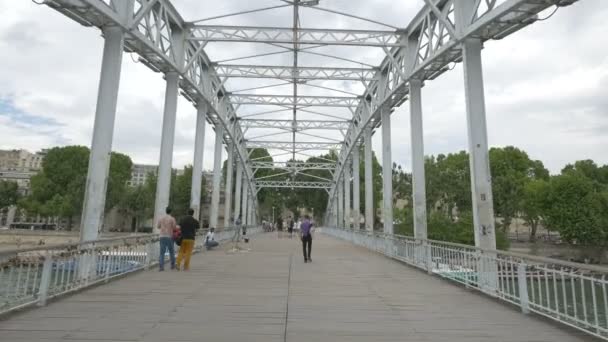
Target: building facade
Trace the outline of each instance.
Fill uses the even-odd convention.
[[[152,174],[157,175],[158,165],[133,164],[132,169],[132,176],[130,181],[128,181],[128,185],[134,187],[139,186],[145,184],[147,180],[149,175]]]

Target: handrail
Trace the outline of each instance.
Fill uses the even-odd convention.
[[[4,257],[8,255],[13,255],[23,253],[54,250],[69,249],[77,249],[82,246],[97,245],[97,244],[108,243],[119,241],[131,240],[145,238],[153,238],[158,237],[158,233],[142,233],[140,234],[133,234],[125,236],[112,237],[93,240],[82,241],[70,243],[64,243],[32,247],[7,249],[0,252],[0,258]],[[231,231],[237,228],[236,226],[228,226],[214,229],[216,233],[227,231]],[[197,231],[197,236],[202,236],[208,232],[209,228],[202,228]],[[251,225],[249,226],[241,226],[247,228],[256,227]]]
[[[508,251],[492,250],[456,243],[425,239],[418,239],[414,237],[331,227],[325,227],[321,231],[330,235],[367,248],[426,271],[430,274],[459,283],[493,297],[518,306],[523,313],[535,313],[608,341],[608,268],[602,266],[590,265]]]
[[[34,248],[14,249],[0,253],[0,315],[22,308],[34,305],[44,305],[48,299],[75,291],[137,271],[146,269],[158,263],[159,259],[159,234],[150,233],[63,244],[50,246],[38,246]],[[215,241],[228,241],[236,235],[232,232],[238,232],[237,227],[230,226],[215,230]],[[243,226],[252,235],[262,231],[259,226]],[[200,251],[203,247],[202,239],[197,239],[199,243],[194,245],[194,252]],[[197,235],[201,236],[207,233],[208,229],[200,229]]]

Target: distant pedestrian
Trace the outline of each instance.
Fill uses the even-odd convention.
[[[282,238],[283,234],[283,219],[280,217],[277,218],[276,226],[278,233],[278,237],[281,238]]]
[[[288,229],[289,237],[292,238],[292,236],[294,228],[294,223],[295,225],[293,218],[289,217],[288,222]]]
[[[209,250],[213,248],[218,246],[219,244],[218,242],[214,240],[214,234],[215,228],[212,227],[207,234],[205,240],[205,246],[207,250]]]
[[[174,231],[178,228],[175,219],[170,215],[172,211],[171,207],[166,207],[166,215],[162,216],[159,220],[157,224],[157,228],[159,231],[160,240],[159,242],[160,246],[159,269],[160,271],[164,271],[165,253],[168,251],[170,258],[171,265],[171,269],[175,269],[175,261],[174,242],[173,237]]]
[[[303,248],[304,262],[312,262],[311,256],[312,238],[312,230],[313,224],[312,224],[308,215],[305,215],[301,225],[300,231]]]
[[[195,242],[195,238],[196,232],[200,226],[199,222],[193,216],[194,212],[193,208],[188,210],[188,215],[180,219],[179,226],[181,230],[181,235],[182,239],[177,259],[177,264],[176,266],[178,270],[181,268],[181,262],[183,259],[184,263],[183,269],[188,271],[192,252]]]
[[[238,216],[235,220],[234,222],[235,226],[235,232],[232,238],[232,242],[237,242],[237,244],[240,240],[240,236],[242,227],[242,221],[240,216]]]

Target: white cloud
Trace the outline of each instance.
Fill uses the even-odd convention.
[[[557,172],[565,163],[589,157],[601,163],[608,163],[606,150],[608,121],[608,102],[604,96],[608,91],[608,46],[601,43],[608,26],[604,19],[608,14],[608,1],[586,0],[560,10],[549,20],[535,24],[503,40],[486,44],[483,56],[489,141],[492,146],[517,145]],[[0,23],[0,62],[3,66],[0,78],[0,101],[10,101],[15,110],[43,120],[35,124],[18,121],[19,117],[0,111],[0,147],[37,149],[57,144],[90,144],[97,92],[103,40],[98,29],[83,27],[49,8],[24,1],[5,1],[0,4],[3,19]],[[156,164],[159,154],[164,95],[164,81],[161,74],[154,73],[124,54],[113,149],[130,155],[136,162]],[[453,70],[424,85],[423,96],[425,150],[428,154],[456,152],[467,147],[466,120],[461,64]],[[404,27],[424,2],[382,0],[372,1],[332,0],[324,3],[324,7],[345,11]],[[212,2],[192,0],[174,0],[175,5],[187,20],[192,20],[252,8],[278,4],[275,0],[256,1],[253,7],[250,1],[229,0]],[[174,158],[174,165],[180,167],[191,162],[196,109],[181,97],[178,106]],[[409,170],[410,156],[408,102],[393,114],[393,159]],[[303,27],[337,27],[378,28],[378,26],[307,9],[302,11]],[[288,8],[271,12],[228,18],[220,22],[237,25],[289,25],[291,18]],[[210,44],[207,51],[214,60],[273,50],[253,44],[234,45]],[[317,50],[324,53],[352,52],[352,59],[377,64],[382,55],[378,49],[363,49],[356,53],[353,48],[328,47]],[[301,53],[302,65],[344,65],[349,63]],[[206,130],[204,168],[212,169],[214,134],[210,126]],[[229,89],[241,89],[269,83],[252,80],[231,80],[227,85]],[[242,62],[290,63],[290,53]],[[332,92],[301,86],[301,92],[308,94],[326,94]],[[373,139],[375,150],[381,157],[379,130]],[[264,117],[292,117],[290,112],[282,112]],[[277,89],[267,88],[258,93],[274,93]],[[242,113],[253,113],[263,108],[251,108]],[[302,113],[299,118],[319,117]],[[350,91],[361,92],[361,88],[355,85]],[[345,113],[331,111],[336,115],[346,117]]]

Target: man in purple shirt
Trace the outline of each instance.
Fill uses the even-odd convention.
[[[303,249],[304,259],[305,263],[313,261],[311,259],[312,233],[311,235],[312,224],[308,215],[305,215],[303,222],[302,221],[300,230],[301,234],[301,238],[303,245]]]

